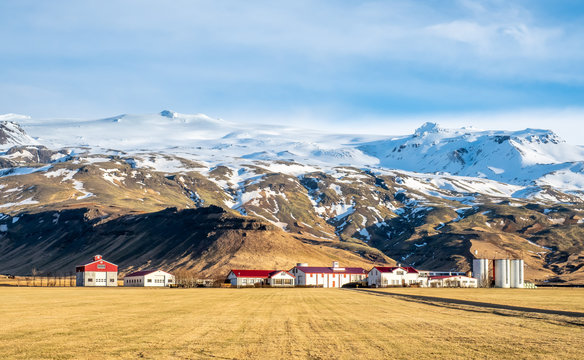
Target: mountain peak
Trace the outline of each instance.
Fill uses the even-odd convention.
[[[427,122],[415,130],[415,135],[421,136],[422,135],[426,133],[436,133],[442,130],[437,123],[429,122]]]
[[[160,114],[161,116],[166,117],[172,119],[177,117],[177,113],[173,111],[169,110],[164,110],[160,112]]]
[[[29,136],[20,126],[17,122],[11,121],[0,121],[0,146],[28,145],[35,144],[39,143]]]

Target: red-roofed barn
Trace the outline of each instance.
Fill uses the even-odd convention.
[[[276,287],[293,287],[295,283],[293,275],[286,271],[280,270],[255,270],[233,269],[229,273],[227,278],[230,282],[232,286],[254,286],[255,284],[268,285]]]
[[[95,255],[92,262],[84,265],[80,265],[76,266],[76,286],[117,286],[118,272],[118,267],[117,265],[102,259],[102,255]]]
[[[129,274],[124,277],[124,286],[133,287],[162,287],[169,286],[175,282],[175,276],[167,272],[160,270],[145,270],[139,271]]]

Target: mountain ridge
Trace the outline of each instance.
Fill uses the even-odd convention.
[[[138,214],[175,214],[164,209],[176,207],[179,211],[216,206],[229,213],[269,224],[277,229],[279,241],[294,243],[293,237],[301,238],[302,243],[316,251],[325,243],[342,257],[353,255],[370,264],[374,258],[438,270],[468,270],[475,249],[490,257],[502,254],[524,258],[530,267],[526,274],[530,280],[545,281],[584,282],[584,199],[583,162],[578,160],[581,149],[565,143],[548,130],[490,131],[471,129],[444,129],[435,124],[423,124],[415,134],[395,137],[300,132],[290,127],[243,126],[201,115],[187,115],[168,111],[166,115],[127,115],[89,121],[57,122],[24,119],[21,125],[37,139],[40,144],[13,146],[0,154],[0,247],[0,260],[7,259],[12,230],[25,214],[59,213],[82,208],[104,212],[103,223]],[[420,162],[423,172],[384,166],[384,161]],[[144,226],[126,241],[134,243],[149,240],[151,228]],[[548,164],[523,163],[522,158],[540,158],[545,154]],[[256,258],[247,265],[259,267],[269,263],[267,259]],[[489,177],[469,176],[491,166]],[[513,161],[499,162],[501,153],[511,154]],[[102,244],[117,241],[111,233]],[[520,175],[504,181],[512,170]],[[262,241],[269,241],[264,235],[255,236]],[[180,264],[176,258],[167,265]],[[85,256],[94,249],[87,246]]]

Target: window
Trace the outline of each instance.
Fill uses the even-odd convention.
[[[93,279],[92,278],[88,278],[88,282],[93,282]]]
[[[168,279],[167,281],[168,283],[172,283],[174,281],[172,279]]]
[[[152,279],[147,279],[147,282],[150,283],[152,282]]]
[[[242,279],[242,284],[247,284],[247,279],[243,278],[245,279]]]
[[[97,269],[106,269],[106,266],[103,264],[99,264],[101,265],[97,265]]]
[[[116,280],[114,279],[110,279],[110,283],[111,281],[112,283]]]

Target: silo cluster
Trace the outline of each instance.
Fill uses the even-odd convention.
[[[494,280],[494,286],[500,288],[523,288],[524,278],[524,261],[521,259],[494,259],[492,265],[493,273],[491,279],[489,276],[489,271],[490,259],[473,259],[473,272],[474,276],[478,281],[479,287],[487,287],[490,283],[490,279]]]

